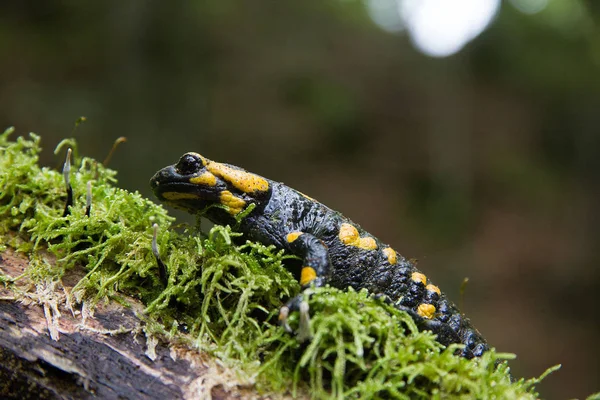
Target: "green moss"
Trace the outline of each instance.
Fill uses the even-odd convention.
[[[75,199],[69,215],[63,217],[66,192],[62,173],[37,166],[40,138],[36,135],[9,141],[10,129],[0,137],[0,246],[9,246],[28,254],[31,262],[24,275],[38,285],[59,282],[69,269],[82,265],[87,272],[71,292],[72,304],[86,302],[90,305],[110,299],[126,303],[125,294],[139,298],[147,305],[144,316],[147,335],[161,334],[210,353],[254,380],[260,391],[305,391],[317,398],[341,397],[362,398],[537,398],[534,387],[541,379],[512,381],[505,361],[514,356],[489,351],[482,358],[470,361],[454,355],[455,346],[445,349],[430,332],[420,332],[408,315],[372,298],[364,291],[341,291],[331,288],[317,289],[310,297],[312,341],[301,344],[277,324],[278,309],[285,300],[299,292],[299,285],[283,265],[289,257],[283,251],[257,243],[245,242],[228,227],[214,226],[206,236],[195,228],[186,228],[181,234],[170,227],[173,220],[162,207],[139,195],[115,187],[115,173],[90,158],[74,157],[71,178]],[[152,223],[160,225],[158,245],[169,272],[168,283],[165,288],[158,276],[158,271],[151,249]],[[86,184],[92,182],[93,201],[90,216],[85,215]],[[15,279],[0,275],[0,282],[12,286]],[[76,148],[74,140],[66,140],[56,151],[67,145]],[[296,314],[291,316],[291,325],[297,326]]]

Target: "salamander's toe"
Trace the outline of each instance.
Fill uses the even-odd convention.
[[[303,342],[312,338],[312,335],[310,327],[310,323],[309,304],[305,301],[301,301],[299,308],[300,315],[299,326],[297,336],[299,342]]]
[[[291,333],[293,332],[292,328],[289,326],[288,322],[288,318],[290,310],[288,306],[282,306],[280,309],[279,315],[278,320],[279,318],[279,323],[283,326],[286,331],[286,332]]]
[[[296,332],[298,341],[303,342],[312,338],[312,335],[310,327],[310,323],[309,304],[299,295],[290,300],[287,304],[281,307],[279,313],[279,322],[288,333],[294,333],[294,330],[289,326],[288,319],[290,312],[299,311],[299,326]]]

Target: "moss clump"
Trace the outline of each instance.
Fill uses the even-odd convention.
[[[299,286],[284,266],[287,256],[282,251],[257,243],[245,242],[228,227],[216,226],[205,236],[197,228],[187,228],[181,233],[169,228],[173,220],[162,207],[139,195],[114,187],[115,173],[89,158],[75,156],[71,178],[75,199],[68,215],[63,217],[66,192],[61,172],[37,166],[40,137],[34,135],[9,141],[10,129],[0,135],[0,251],[8,245],[29,255],[32,262],[24,274],[39,286],[60,281],[66,270],[82,265],[87,272],[72,291],[71,302],[92,304],[109,299],[126,302],[122,294],[137,296],[147,305],[145,316],[147,334],[159,333],[178,341],[184,341],[214,355],[253,379],[261,391],[305,391],[314,397],[387,398],[537,398],[534,387],[542,378],[512,382],[505,360],[514,356],[490,351],[479,359],[469,361],[454,355],[455,345],[445,349],[430,332],[419,332],[409,316],[368,296],[367,292],[341,291],[330,288],[317,289],[310,297],[312,341],[302,344],[277,325],[276,316],[282,301],[299,292]],[[153,222],[161,227],[157,241],[170,275],[165,287],[158,277],[158,271],[151,249]],[[92,207],[89,216],[85,212],[86,184],[92,182]],[[0,282],[12,286],[15,279],[0,275]],[[69,139],[58,146],[57,152],[67,144],[76,149],[75,141]],[[48,262],[44,253],[56,256],[56,262]]]

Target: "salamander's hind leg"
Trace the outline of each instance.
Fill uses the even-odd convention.
[[[390,298],[383,294],[376,294],[372,297],[386,304],[391,305],[398,309],[407,313],[415,322],[420,331],[428,330],[437,335],[437,340],[444,345],[447,346],[453,343],[465,343],[457,332],[452,329],[450,325],[444,323],[438,320],[425,318],[417,312],[409,307],[403,306],[398,303],[393,303]],[[472,358],[473,354],[467,346],[462,355],[468,358]],[[483,346],[481,346],[476,348],[476,356],[481,355]],[[472,347],[476,345],[475,343]]]
[[[301,272],[300,281],[303,291],[310,287],[319,287],[324,285],[327,280],[330,267],[330,263],[328,249],[324,242],[311,234],[298,231],[289,233],[286,237],[286,240],[292,253],[303,259],[303,266]],[[307,302],[303,300],[302,293],[287,302],[285,306],[281,307],[279,315],[280,322],[288,332],[293,332],[287,321],[290,312],[296,311],[300,311],[300,322],[298,332],[298,340],[303,341],[310,338],[310,328],[309,307]]]

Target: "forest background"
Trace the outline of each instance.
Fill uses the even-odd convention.
[[[298,189],[341,212],[409,258],[419,259],[419,267],[457,302],[496,349],[519,355],[511,364],[514,376],[537,376],[551,365],[562,363],[563,367],[539,386],[543,398],[583,397],[599,390],[600,362],[600,268],[600,2],[589,0],[495,0],[454,0],[444,14],[427,12],[426,1],[394,0],[213,1],[27,1],[0,1],[0,131],[13,124],[22,135],[31,130],[42,135],[45,152],[41,163],[54,167],[60,163],[51,152],[60,139],[72,135],[74,123],[81,115],[88,120],[75,130],[81,153],[102,160],[118,136],[128,137],[111,161],[122,187],[151,196],[148,180],[157,169],[176,161],[183,152],[197,151],[215,160],[232,163]],[[470,278],[463,300],[459,292],[464,277]]]

